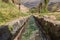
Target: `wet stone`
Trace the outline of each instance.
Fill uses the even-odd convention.
[[[0,40],[8,40],[8,39],[11,35],[10,30],[9,32],[8,26],[2,26],[0,29]]]

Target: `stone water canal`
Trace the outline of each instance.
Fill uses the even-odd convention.
[[[22,40],[35,40],[36,33],[38,35],[39,35],[38,32],[39,31],[37,26],[36,26],[34,18],[31,16],[30,20],[29,20],[25,29],[25,31],[22,36]]]
[[[22,35],[22,39],[20,40],[48,40],[45,38],[45,34],[44,36],[41,30],[40,32],[41,28],[39,31],[38,25],[37,27],[36,22],[33,16],[31,16],[29,20],[25,29],[25,31]]]
[[[3,32],[2,36],[0,36],[0,40],[16,40],[17,39],[17,40],[48,40],[48,39],[46,39],[46,36],[44,35],[43,31],[40,25],[39,25],[38,21],[36,21],[36,19],[32,16],[30,16],[26,23],[22,26],[23,27],[16,31],[16,33],[15,33],[15,31],[12,30],[11,32],[14,32],[15,34],[12,35],[12,33],[10,33],[10,30],[8,30],[8,26],[3,28],[4,30],[6,30]],[[20,24],[19,25],[16,24],[16,26],[11,26],[14,27],[14,30],[16,30],[15,27],[21,27],[19,26]],[[15,36],[15,35],[17,35]],[[5,28],[5,29],[4,28]],[[7,28],[7,29],[6,29]],[[7,30],[7,31],[6,31]],[[20,31],[19,31],[20,30]],[[5,31],[6,31],[6,32]],[[19,32],[18,31],[19,31]],[[17,33],[17,34],[16,33]],[[22,37],[21,37],[22,36]]]

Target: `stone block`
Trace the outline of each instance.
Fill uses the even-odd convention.
[[[7,39],[11,38],[12,35],[11,34],[8,28],[8,26],[1,26],[0,29],[0,40],[9,40]]]

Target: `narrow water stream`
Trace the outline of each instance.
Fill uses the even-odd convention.
[[[25,31],[22,35],[22,39],[20,40],[48,40],[41,27],[37,21],[35,20],[33,16],[31,16],[25,28]]]
[[[31,16],[26,27],[25,31],[22,36],[22,40],[35,40],[36,33],[37,35],[38,33],[38,27],[36,26],[34,18]]]

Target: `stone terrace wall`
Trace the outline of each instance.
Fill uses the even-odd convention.
[[[51,20],[47,18],[36,18],[41,26],[44,30],[46,33],[47,36],[48,34],[51,39],[52,40],[60,40],[60,21],[57,21]]]
[[[0,26],[0,40],[11,40],[11,38],[14,38],[17,34],[19,29],[21,29],[21,28],[27,21],[29,17],[23,17],[25,18],[18,19],[8,23],[6,25]]]

